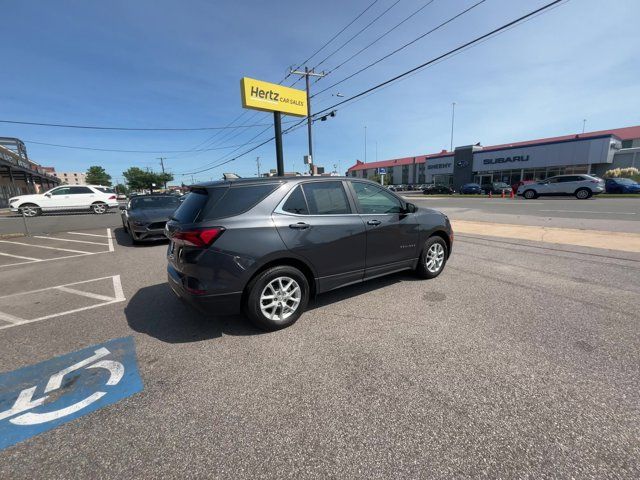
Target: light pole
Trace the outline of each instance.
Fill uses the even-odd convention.
[[[367,162],[367,126],[364,126],[364,159],[365,165]]]
[[[585,132],[586,122],[588,120],[584,119],[583,118],[582,134],[586,133]]]
[[[455,111],[455,107],[456,103],[454,101],[452,104],[452,108],[451,127],[450,148],[450,151],[453,151],[453,145],[454,129]]]

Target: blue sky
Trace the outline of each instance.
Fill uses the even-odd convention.
[[[184,127],[223,126],[241,114],[239,80],[243,75],[278,83],[289,67],[304,60],[359,13],[371,0],[304,2],[168,0],[54,1],[11,2],[11,18],[4,22],[0,53],[4,63],[0,83],[0,120],[140,127]],[[579,132],[586,117],[588,131],[640,124],[640,28],[640,3],[636,0],[572,0],[554,10],[340,110],[335,118],[314,124],[315,162],[331,170],[335,164],[343,171],[364,156],[364,126],[367,130],[367,161],[434,152],[450,146],[451,102],[456,102],[455,146],[479,142],[486,145]],[[176,183],[191,181],[190,172],[226,159],[225,155],[266,127],[242,129],[215,134],[211,132],[108,132],[0,124],[0,135],[23,138],[32,159],[61,171],[84,171],[89,165],[103,165],[116,180],[130,165],[159,170],[158,156],[167,156],[166,167],[176,175]],[[341,93],[347,97],[421,63],[544,4],[547,0],[488,0],[454,22],[366,72],[313,99],[313,112],[338,100],[330,94]],[[318,91],[472,5],[478,0],[436,0],[400,28],[312,87]],[[319,67],[329,70],[429,0],[400,0],[386,15]],[[263,170],[276,167],[273,142],[225,166],[195,175],[195,180],[209,180],[229,171],[248,176],[256,174],[256,156],[260,156]],[[306,149],[305,128],[284,136],[286,170],[300,170]],[[379,0],[360,20],[308,63],[311,67],[397,0]],[[29,141],[112,149],[161,151],[165,153],[130,153],[98,152],[42,146]],[[247,111],[238,123],[271,123],[272,115]],[[169,153],[176,150],[192,150],[198,145],[223,149],[204,152]],[[269,138],[270,129],[259,138]]]

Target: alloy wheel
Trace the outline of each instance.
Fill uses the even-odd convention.
[[[32,205],[27,205],[20,208],[21,212],[27,217],[34,217],[38,215],[38,208]]]
[[[102,214],[106,212],[106,205],[102,203],[97,203],[92,206],[94,213],[98,214]]]
[[[432,273],[436,273],[442,268],[444,261],[445,252],[443,246],[439,243],[434,243],[429,249],[425,258],[425,265],[428,271]]]
[[[290,277],[282,276],[274,279],[267,284],[263,290],[260,297],[260,308],[264,316],[270,320],[285,320],[295,313],[300,303],[302,296],[302,291],[297,281]]]

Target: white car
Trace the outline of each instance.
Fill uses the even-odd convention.
[[[545,180],[519,186],[517,192],[517,196],[522,196],[526,199],[534,199],[540,196],[574,196],[578,199],[587,199],[594,195],[597,195],[605,191],[604,181],[597,177],[586,174],[578,175],[561,175],[548,178]]]
[[[24,195],[8,199],[11,211],[20,212],[29,217],[39,216],[42,212],[57,211],[90,210],[97,214],[104,214],[112,207],[119,207],[115,191],[110,187],[95,185],[64,185],[52,189],[42,194]]]

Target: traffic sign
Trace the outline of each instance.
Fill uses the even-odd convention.
[[[143,386],[138,372],[133,337],[117,339],[0,375],[0,450],[25,440],[31,437],[130,396],[142,390]]]
[[[386,168],[382,167],[381,167],[379,168],[378,169],[378,174],[380,175],[384,175],[388,172],[386,172]]]

